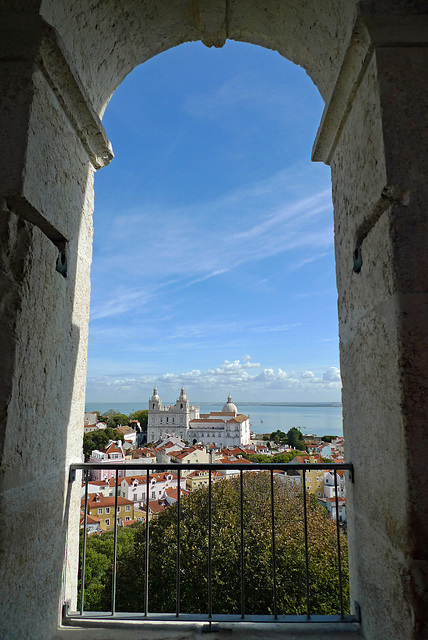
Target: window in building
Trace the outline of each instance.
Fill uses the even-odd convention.
[[[98,513],[99,515],[103,513],[103,509],[102,508],[98,508]]]
[[[105,513],[108,514],[110,513],[110,508],[108,507],[105,508]]]
[[[125,510],[126,511],[130,511],[130,505],[126,505]]]
[[[106,519],[105,522],[106,526],[109,526],[110,524],[110,519]]]
[[[133,496],[133,501],[137,501],[137,493],[134,493]]]
[[[151,493],[151,498],[154,499],[155,499],[156,495],[155,491],[153,490]]]

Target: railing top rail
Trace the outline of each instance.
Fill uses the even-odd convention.
[[[152,471],[156,472],[186,470],[191,471],[195,470],[202,471],[215,471],[230,470],[237,471],[241,470],[245,471],[276,470],[274,471],[327,470],[346,470],[353,471],[353,463],[228,463],[224,464],[220,463],[192,463],[186,464],[170,462],[166,463],[117,463],[107,461],[103,463],[74,463],[70,465],[70,470],[85,470],[98,469],[123,470],[137,470]]]

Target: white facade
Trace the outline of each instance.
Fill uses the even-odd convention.
[[[335,497],[336,493],[335,488],[334,473],[330,471],[324,471],[324,494],[326,498],[330,498]],[[346,498],[345,477],[344,473],[337,472],[337,480],[336,480],[338,492],[338,496],[342,498]]]
[[[93,469],[91,472],[91,480],[108,480],[116,477],[116,471],[108,468],[111,463],[125,463],[126,461],[121,442],[120,440],[116,441],[110,440],[106,446],[99,450],[93,450],[91,454],[89,462],[105,465],[105,469]],[[124,476],[124,471],[120,470],[118,474],[120,477]]]
[[[175,405],[171,406],[163,405],[156,386],[149,402],[148,423],[148,441],[152,442],[167,436],[177,436],[192,444],[201,443],[223,447],[246,445],[250,443],[250,418],[239,413],[230,395],[221,412],[212,412],[208,414],[200,414],[199,405],[190,405],[183,387]]]
[[[145,503],[147,490],[147,476],[143,474],[130,477],[125,477],[120,484],[119,495],[133,501],[135,505]],[[167,488],[177,488],[178,482],[177,475],[169,472],[162,472],[160,473],[149,474],[149,500],[157,500],[165,497],[165,492]],[[186,484],[185,477],[180,480],[180,487],[185,490]]]
[[[155,386],[153,394],[149,401],[148,420],[148,429],[147,434],[148,442],[154,442],[160,439],[164,439],[170,436],[175,436],[187,441],[187,435],[189,420],[199,417],[200,405],[190,405],[183,386],[175,405],[163,405],[160,397],[159,397],[157,388]]]

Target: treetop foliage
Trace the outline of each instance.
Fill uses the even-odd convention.
[[[297,428],[293,427],[287,432],[287,442],[291,447],[305,451],[306,451],[306,444],[303,437],[302,433]]]
[[[108,427],[105,429],[100,429],[84,434],[83,441],[83,449],[85,457],[85,461],[88,461],[92,451],[96,449],[99,450],[108,444],[109,440],[112,440],[124,442],[124,435],[114,429]]]
[[[281,453],[276,454],[272,456],[267,454],[243,454],[243,457],[253,463],[273,464],[276,463],[289,463],[295,456],[300,455],[305,455],[306,452],[295,450],[293,452]]]
[[[302,489],[284,485],[268,472],[244,472],[243,477],[243,511],[241,515],[239,479],[223,481],[212,485],[212,582],[213,612],[227,614],[240,613],[241,603],[241,516],[243,526],[244,596],[246,614],[265,614],[273,612],[272,531],[271,488],[274,495],[274,525],[276,556],[278,614],[304,614],[306,609],[305,556]],[[208,581],[209,499],[208,488],[203,487],[181,498],[180,541],[180,611],[190,613],[206,613],[208,609]],[[316,501],[307,497],[310,605],[312,614],[330,614],[338,612],[338,567],[335,524],[326,518]],[[150,521],[148,598],[150,611],[163,613],[176,611],[177,536],[177,502]],[[116,607],[118,611],[142,612],[145,595],[145,560],[146,527],[142,524],[132,529],[132,541],[127,538],[118,554]],[[90,555],[91,537],[88,541],[87,596],[85,609],[108,610],[111,590],[111,568],[106,570],[99,557]],[[342,539],[342,573],[345,611],[349,608],[346,542]],[[104,571],[104,592],[100,587],[99,572]],[[90,579],[94,575],[94,590]],[[99,543],[94,543],[99,554]]]
[[[146,431],[147,430],[148,420],[148,410],[139,410],[134,412],[129,415],[129,420],[137,420],[140,424],[142,431]]]

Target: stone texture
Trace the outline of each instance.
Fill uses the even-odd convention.
[[[209,637],[213,640],[229,640],[233,638],[249,640],[279,640],[283,638],[287,640],[363,640],[358,624],[318,624],[310,625],[302,623],[296,624],[291,623],[283,624],[263,624],[240,623],[236,624],[222,624],[216,625],[217,629],[209,633]],[[99,625],[88,623],[85,628],[70,628],[64,627],[55,634],[53,640],[143,640],[195,640],[206,634],[208,629],[208,624],[190,624],[182,623],[178,625],[173,623],[153,624],[142,624],[134,621],[125,625],[104,623]]]

